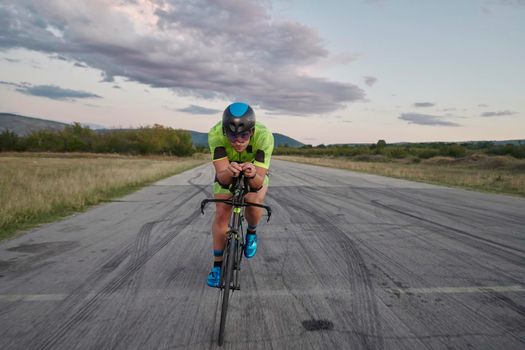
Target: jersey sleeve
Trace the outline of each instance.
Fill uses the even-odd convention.
[[[261,137],[259,141],[256,146],[255,157],[253,164],[256,166],[261,167],[265,169],[269,169],[270,165],[270,161],[272,154],[274,146],[274,138],[272,132],[266,131]]]
[[[226,147],[224,140],[223,135],[219,133],[216,127],[212,128],[208,134],[208,142],[211,154],[212,160],[213,161],[222,159],[227,158]]]

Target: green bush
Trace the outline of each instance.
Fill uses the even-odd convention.
[[[384,155],[390,158],[394,158],[398,159],[407,157],[408,155],[408,150],[402,147],[388,147],[390,148],[386,148],[383,152]]]
[[[29,151],[41,151],[60,152],[64,152],[66,145],[63,138],[61,137],[60,132],[44,129],[35,131],[25,137],[21,138],[22,149]]]
[[[109,153],[139,154],[143,155],[152,154],[158,154],[182,156],[192,155],[195,151],[192,144],[191,134],[187,131],[177,130],[159,125],[150,126],[129,130],[111,130],[98,133],[87,127],[82,127],[78,122],[59,131],[45,130],[38,130],[24,137],[18,137],[8,130],[0,134],[0,151],[15,150],[61,152],[86,152]]]
[[[428,159],[437,156],[439,156],[440,152],[438,149],[428,148],[423,148],[419,149],[416,149],[413,151],[415,156],[416,156],[420,159]]]
[[[0,135],[0,151],[14,151],[18,150],[18,147],[20,147],[20,143],[19,138],[16,133],[7,129],[3,131]]]
[[[442,146],[440,148],[440,155],[442,156],[458,158],[463,157],[466,155],[466,149],[463,147],[459,145],[455,144],[450,144],[452,145],[448,145]]]
[[[516,158],[525,158],[525,145],[521,145],[505,144],[507,145],[494,146],[490,147],[487,152],[488,153],[494,155],[507,155],[512,156]]]

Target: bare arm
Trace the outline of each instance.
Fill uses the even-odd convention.
[[[243,163],[239,166],[241,166],[244,173],[247,178],[249,178],[249,184],[252,189],[259,189],[263,186],[266,173],[267,173],[267,169],[260,167],[256,166],[251,163]]]
[[[219,183],[224,185],[231,184],[234,177],[237,177],[242,169],[242,168],[238,163],[234,162],[229,162],[227,158],[223,158],[213,162],[216,172],[217,178],[219,181]]]

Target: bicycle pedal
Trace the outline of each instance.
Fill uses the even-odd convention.
[[[231,285],[230,288],[230,290],[240,290],[240,285],[235,286]]]

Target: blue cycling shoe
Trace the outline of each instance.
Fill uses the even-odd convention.
[[[251,258],[256,254],[257,248],[257,235],[255,234],[247,234],[246,237],[246,245],[244,250],[244,254],[246,258]]]
[[[208,286],[213,287],[219,287],[220,281],[220,279],[221,267],[215,266],[213,266],[208,276],[207,282]]]

